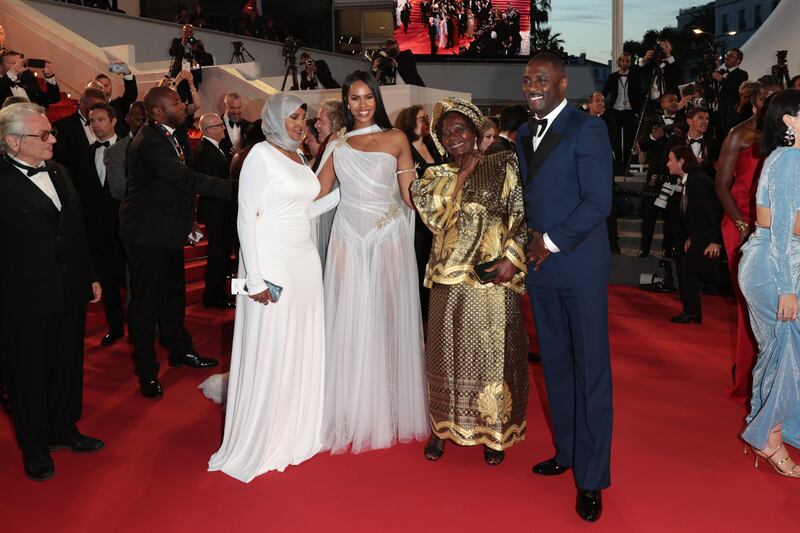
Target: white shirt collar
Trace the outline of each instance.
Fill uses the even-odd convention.
[[[539,120],[547,120],[547,123],[539,138],[543,138],[546,133],[551,126],[554,121],[561,112],[567,105],[567,100],[565,97],[560,104],[544,117]],[[539,119],[538,115],[536,118]]]
[[[27,167],[37,168],[41,168],[45,166],[45,160],[41,161],[38,165],[34,166],[31,165],[9,154],[8,153],[8,157],[18,163]]]
[[[175,130],[175,128],[169,126],[163,123],[160,123],[166,130],[170,135],[173,135]]]
[[[118,140],[116,133],[109,138],[105,140],[109,142],[109,147],[114,145]],[[103,141],[98,138],[97,140],[100,142],[106,142],[104,141]]]
[[[215,147],[219,149],[219,142],[205,135],[203,135],[202,139],[206,140],[213,144]]]

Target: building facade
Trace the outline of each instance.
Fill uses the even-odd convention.
[[[728,49],[735,47],[740,47],[753,35],[772,12],[781,0],[716,0],[715,19],[715,32],[724,43],[723,48]],[[726,34],[733,31],[737,33],[732,36]]]

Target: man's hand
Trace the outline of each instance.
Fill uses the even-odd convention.
[[[720,81],[724,78],[723,77],[722,73],[718,72],[719,71],[714,71],[712,74],[712,78],[717,81],[719,82]]]
[[[100,301],[102,296],[102,290],[101,286],[99,282],[92,282],[91,287],[94,298],[89,303],[96,303]]]
[[[538,231],[530,229],[528,231],[531,238],[526,247],[526,254],[527,258],[534,266],[534,271],[538,270],[541,265],[551,254],[545,245],[542,234]]]
[[[503,258],[490,267],[486,269],[486,272],[491,272],[496,271],[497,273],[491,282],[495,284],[499,284],[507,282],[511,280],[517,272],[517,268],[513,264],[508,258]]]
[[[646,61],[649,61],[653,59],[655,52],[654,50],[648,50],[645,54],[643,59]]]
[[[28,70],[26,59],[20,58],[9,70],[13,71],[18,77],[23,71]]]
[[[715,258],[719,257],[721,248],[720,244],[715,243],[711,243],[704,249],[704,256],[711,258]]]
[[[668,58],[672,56],[672,46],[670,42],[668,41],[659,41],[659,43],[662,47],[665,53],[665,57]]]
[[[689,94],[680,99],[678,103],[678,109],[683,109],[687,107],[689,103],[696,96],[693,94]]]
[[[688,251],[691,245],[691,239],[689,238],[687,238],[684,244],[684,253],[688,253]]]

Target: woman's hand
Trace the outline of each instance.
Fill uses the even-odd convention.
[[[491,272],[496,271],[497,273],[495,277],[492,281],[492,283],[497,284],[508,282],[513,278],[517,271],[517,269],[509,259],[503,258],[490,267],[486,269],[486,272]]]
[[[100,301],[102,296],[102,290],[100,282],[92,282],[91,287],[93,298],[89,303],[96,303]]]
[[[739,243],[740,245],[744,243],[746,241],[750,234],[750,230],[748,229],[746,230],[739,230]]]
[[[788,294],[786,295],[780,295],[779,300],[777,318],[784,322],[797,319],[798,315],[798,302],[796,294]]]
[[[264,291],[254,294],[249,295],[250,298],[259,303],[266,305],[270,303],[275,303],[269,290],[270,289],[265,289]]]

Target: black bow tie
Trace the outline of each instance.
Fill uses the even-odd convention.
[[[694,143],[699,144],[702,146],[702,138],[694,139],[689,138],[689,145],[696,144]]]
[[[92,146],[95,150],[101,146],[105,147],[109,147],[110,145],[110,141],[106,141],[102,142],[98,140],[93,143]]]
[[[27,177],[31,177],[41,172],[48,173],[47,167],[43,165],[38,167],[32,167],[21,163],[13,159],[6,157],[6,159],[8,162],[26,172]]]
[[[240,122],[235,122],[230,119],[228,121],[231,128],[238,127],[242,126]]]
[[[547,119],[539,119],[535,118],[531,118],[529,122],[531,130],[535,136],[533,137],[538,137],[542,135],[547,127],[548,121]]]
[[[10,80],[9,78],[11,86],[18,87],[23,87],[23,85],[19,78],[16,79],[18,80]]]
[[[676,116],[674,114],[673,116],[667,115],[662,115],[662,118],[665,120],[669,120],[674,121],[676,120]]]
[[[620,73],[619,76],[622,77],[627,77],[628,75],[629,74],[624,74]]]

